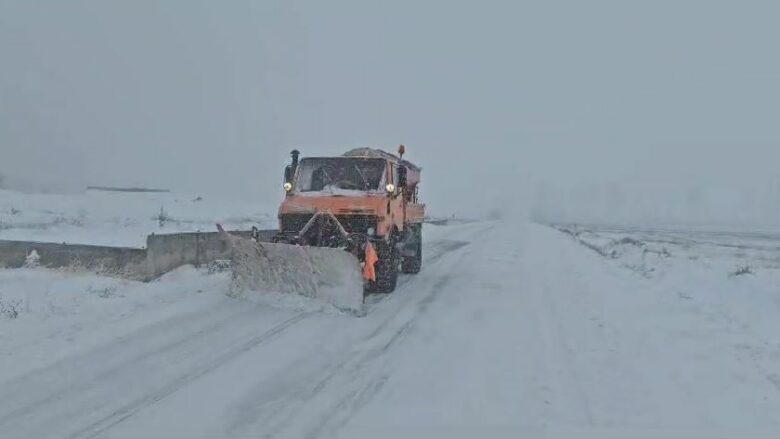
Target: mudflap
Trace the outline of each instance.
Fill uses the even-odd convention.
[[[303,246],[289,244],[258,242],[252,239],[239,237],[221,230],[220,237],[230,246],[232,278],[230,289],[230,295],[237,296],[268,293],[296,294],[325,301],[337,308],[360,315],[363,313],[364,285],[361,273],[361,265],[354,255],[341,249]]]

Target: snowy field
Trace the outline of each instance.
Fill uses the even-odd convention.
[[[780,273],[780,231],[718,230],[693,230],[681,228],[641,228],[574,225],[557,227],[562,231],[573,236],[575,240],[599,254],[614,265],[636,273],[664,294],[679,302],[681,306],[700,309],[704,313],[720,316],[745,331],[753,332],[769,346],[780,347]],[[780,374],[773,379],[780,387]]]
[[[37,269],[0,270],[0,437],[19,438],[408,437],[776,437],[780,432],[780,240],[770,233],[644,230],[569,226],[562,230],[509,220],[441,226],[425,226],[423,272],[414,276],[401,276],[398,289],[389,296],[369,296],[367,315],[358,318],[305,298],[265,294],[239,299],[227,297],[228,275],[222,271],[184,267],[148,284],[79,273]],[[79,196],[106,201],[95,203],[43,195],[31,197],[3,192],[0,200],[3,224],[46,224],[38,228],[5,228],[0,237],[76,239],[96,236],[99,242],[142,245],[142,236],[160,226],[152,220],[159,203],[184,225],[274,218],[273,211],[239,203],[212,211],[189,199],[157,194],[127,210],[110,193]],[[81,224],[56,223],[52,218],[70,218],[85,210]],[[109,231],[128,217],[137,221],[113,235]],[[24,207],[16,215],[6,211],[11,204]]]
[[[230,229],[250,229],[253,224],[262,228],[277,228],[276,206],[264,206],[253,200],[223,200],[215,198],[171,193],[138,193],[90,191],[80,194],[64,195],[42,194],[27,194],[0,189],[0,239],[138,247],[145,247],[147,235],[153,233],[170,233],[192,231],[215,231],[215,223],[220,222]]]

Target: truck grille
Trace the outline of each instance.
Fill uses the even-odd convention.
[[[311,218],[314,214],[285,214],[280,217],[280,227],[282,232],[296,232],[300,231]]]
[[[348,233],[365,233],[370,228],[376,228],[376,217],[372,215],[336,215],[336,217],[344,228]],[[313,216],[313,214],[282,214],[280,224],[282,232],[299,232]]]

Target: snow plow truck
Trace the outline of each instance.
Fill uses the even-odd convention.
[[[244,293],[248,291],[268,291],[320,297],[339,308],[362,312],[365,294],[375,293],[388,294],[395,289],[399,273],[419,273],[422,265],[422,228],[425,206],[419,200],[420,168],[403,158],[405,148],[401,144],[397,155],[371,148],[354,149],[335,157],[300,157],[300,151],[291,151],[291,163],[285,167],[283,186],[285,196],[279,208],[279,230],[270,243],[222,233],[233,249],[233,282],[231,291]]]

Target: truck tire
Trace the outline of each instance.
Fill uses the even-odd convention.
[[[383,243],[377,246],[378,261],[375,266],[376,270],[376,280],[373,284],[373,292],[381,294],[389,294],[396,288],[398,275],[398,261],[399,263],[398,252],[393,245],[388,245]]]
[[[422,235],[420,227],[416,227],[413,233],[414,245],[413,243],[415,249],[414,256],[405,256],[402,261],[401,268],[402,272],[406,274],[416,274],[420,272],[422,264]]]

